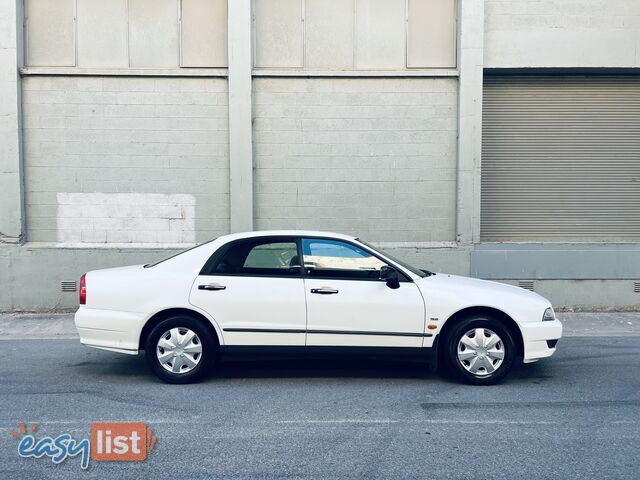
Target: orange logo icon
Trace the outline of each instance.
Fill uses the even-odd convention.
[[[96,461],[143,461],[153,449],[156,439],[151,430],[144,422],[93,422],[91,428],[91,458]]]

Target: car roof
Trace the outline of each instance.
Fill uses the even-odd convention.
[[[218,238],[220,240],[228,241],[246,238],[252,238],[272,236],[294,236],[323,237],[327,237],[344,240],[355,240],[356,237],[349,235],[332,232],[322,231],[300,230],[264,230],[260,231],[242,232],[225,235]]]

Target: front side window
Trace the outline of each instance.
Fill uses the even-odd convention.
[[[217,260],[213,266],[211,274],[225,274],[267,276],[297,276],[301,275],[299,258],[295,241],[267,241],[263,239],[254,241],[236,243],[227,249]]]
[[[304,265],[309,276],[314,277],[357,279],[379,279],[380,269],[387,264],[367,251],[355,245],[341,241],[325,239],[302,239],[302,249],[304,260]]]

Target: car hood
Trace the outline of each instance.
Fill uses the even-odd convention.
[[[422,292],[427,303],[438,303],[446,301],[454,308],[464,308],[470,306],[483,306],[494,307],[506,312],[510,311],[521,310],[522,308],[531,309],[536,312],[535,318],[551,305],[549,301],[537,293],[514,286],[501,283],[478,279],[454,275],[440,273],[419,279],[416,283]]]
[[[492,281],[443,273],[439,273],[422,279],[419,281],[443,288],[460,289],[467,292],[470,290],[510,295],[517,295],[523,298],[534,299],[543,299],[545,298],[536,293],[516,286]]]

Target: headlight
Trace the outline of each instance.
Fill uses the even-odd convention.
[[[542,321],[553,321],[556,319],[555,314],[553,308],[549,307],[544,312],[542,319]]]

